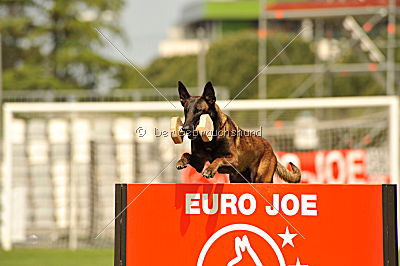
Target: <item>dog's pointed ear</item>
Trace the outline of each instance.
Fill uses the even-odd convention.
[[[190,95],[183,83],[180,81],[178,81],[178,90],[181,104],[182,104],[183,107],[185,103],[188,98],[190,98]]]
[[[204,90],[202,96],[206,101],[207,103],[211,105],[215,103],[216,101],[215,91],[213,86],[211,82],[210,81],[205,85]]]

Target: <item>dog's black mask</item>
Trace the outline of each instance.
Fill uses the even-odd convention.
[[[180,100],[181,103],[184,108],[185,122],[182,128],[183,131],[188,135],[189,139],[194,139],[198,137],[195,133],[195,129],[199,123],[200,117],[203,114],[210,114],[211,117],[214,117],[215,109],[215,101],[216,103],[215,91],[211,82],[207,83],[204,88],[202,96],[191,96],[182,82],[178,81],[178,88]]]

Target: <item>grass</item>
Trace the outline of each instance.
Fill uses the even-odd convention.
[[[64,249],[14,249],[13,251],[7,252],[0,250],[0,265],[3,266],[113,266],[113,249],[100,249],[82,250],[72,251]]]
[[[15,249],[7,253],[6,251],[0,250],[0,265],[3,266],[113,266],[113,249],[99,249],[83,250],[71,251],[64,249]]]

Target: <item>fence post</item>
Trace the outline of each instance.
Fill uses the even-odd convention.
[[[12,201],[11,203],[12,195],[12,137],[11,139],[12,121],[13,117],[12,111],[7,108],[7,105],[4,105],[3,116],[3,159],[1,185],[1,245],[4,250],[11,250],[12,248],[11,232],[12,214]]]
[[[96,168],[98,164],[97,163],[97,159],[96,142],[92,140],[90,142],[90,201],[89,205],[90,203],[89,209],[90,207],[89,228],[89,238],[90,238],[89,242],[93,242],[94,238],[96,237],[97,231],[97,218],[96,220],[97,215],[98,193],[97,171]]]
[[[76,250],[78,245],[77,222],[77,190],[76,177],[74,169],[74,144],[72,128],[73,119],[73,115],[71,113],[69,121],[69,179],[69,188],[70,186],[69,195],[70,208],[69,212],[70,216],[69,217],[69,239],[68,246],[70,250]]]

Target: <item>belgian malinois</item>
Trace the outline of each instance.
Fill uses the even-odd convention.
[[[230,183],[243,183],[247,182],[258,183],[272,183],[275,171],[284,181],[291,183],[296,183],[300,182],[301,174],[299,170],[294,164],[290,163],[293,172],[291,172],[278,162],[271,146],[267,140],[254,134],[249,134],[238,126],[228,115],[224,114],[216,103],[215,91],[211,82],[208,82],[205,86],[202,96],[191,96],[184,85],[179,80],[178,87],[180,101],[184,109],[185,121],[182,128],[183,132],[191,139],[191,154],[185,152],[175,166],[179,170],[185,168],[188,164],[193,167],[206,178],[212,178],[217,172],[227,174],[229,174]],[[200,137],[195,135],[195,129],[202,114],[209,114],[213,122],[214,127],[213,138],[210,142],[204,142]],[[204,165],[207,161],[211,164],[203,171]]]

